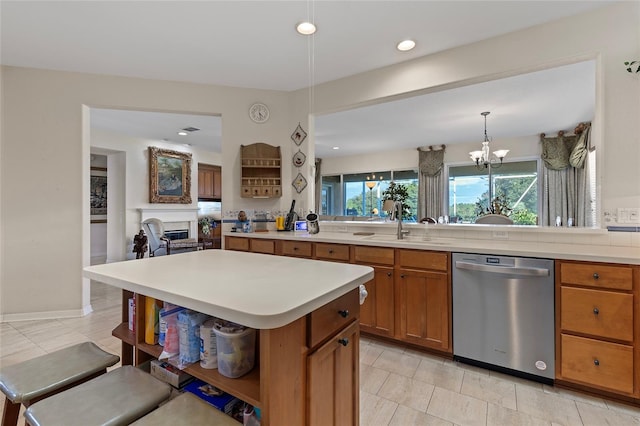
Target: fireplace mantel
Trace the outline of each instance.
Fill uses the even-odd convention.
[[[198,233],[197,228],[197,224],[198,218],[197,214],[198,210],[197,208],[139,208],[140,216],[140,223],[150,218],[156,218],[161,220],[165,225],[165,229],[173,229],[171,225],[173,223],[188,223],[189,235],[192,238],[197,238]]]

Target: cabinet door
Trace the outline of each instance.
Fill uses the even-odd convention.
[[[240,237],[234,237],[227,236],[225,239],[225,249],[228,250],[245,251],[249,251],[249,239]]]
[[[213,198],[213,171],[209,169],[200,169],[198,172],[198,197],[205,198]]]
[[[337,334],[307,358],[308,376],[308,390],[307,425],[314,426],[346,425],[357,426],[359,421],[359,329],[356,321],[341,332]]]
[[[416,271],[401,269],[398,273],[397,283],[399,299],[396,308],[400,313],[400,337],[408,342],[444,351],[451,352],[449,319],[450,315],[450,296],[447,275],[443,273]]]
[[[390,337],[394,337],[394,275],[393,268],[387,267],[374,267],[374,278],[365,284],[368,294],[366,299],[360,310],[360,324],[363,331]]]
[[[220,169],[219,169],[215,169],[214,171],[213,169],[212,184],[212,192],[213,198],[216,198],[221,199],[222,197],[221,171]]]

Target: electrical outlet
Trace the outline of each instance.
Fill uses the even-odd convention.
[[[495,239],[504,239],[504,240],[508,239],[508,231],[502,231],[494,230],[496,231],[492,231],[492,237]]]
[[[640,223],[640,208],[617,208],[618,216],[618,223]]]

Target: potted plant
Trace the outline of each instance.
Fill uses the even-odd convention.
[[[408,195],[408,191],[406,185],[398,184],[392,181],[387,189],[382,192],[382,196],[383,202],[387,200],[399,201],[402,202],[403,209],[402,214],[402,219],[407,219],[411,217],[411,212],[409,207],[406,202]],[[387,214],[391,215],[393,213],[387,210]]]
[[[203,217],[198,220],[198,224],[200,225],[202,234],[206,236],[206,237],[210,236],[211,232],[211,229],[215,227],[216,225],[214,220],[212,217],[206,216],[207,217]]]
[[[507,216],[511,214],[512,210],[509,206],[509,201],[504,193],[500,193],[494,197],[489,206],[486,208],[484,204],[481,199],[476,202],[476,213],[478,217],[483,216],[489,214],[493,214]]]

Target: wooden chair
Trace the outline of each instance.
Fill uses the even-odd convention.
[[[487,214],[476,219],[475,224],[493,224],[512,225],[514,224],[513,220],[506,216],[497,214]]]

